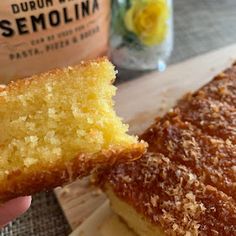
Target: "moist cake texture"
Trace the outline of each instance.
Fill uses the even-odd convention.
[[[55,70],[12,83],[5,87],[0,89],[0,202],[17,196],[26,195],[63,184],[70,180],[90,174],[92,170],[102,165],[112,165],[117,161],[138,159],[145,149],[144,143],[139,143],[136,137],[126,134],[128,126],[124,124],[114,111],[112,98],[115,94],[116,89],[112,84],[116,73],[112,64],[106,59],[99,59],[68,68]]]
[[[155,123],[140,137],[150,144],[147,153],[140,159],[126,165],[120,164],[98,176],[99,183],[105,190],[111,201],[111,206],[127,223],[140,236],[179,235],[216,235],[220,236],[224,235],[231,236],[236,235],[236,65],[233,66],[217,76],[209,83],[194,93],[185,96],[163,118],[157,118]],[[132,214],[132,219],[125,214]]]

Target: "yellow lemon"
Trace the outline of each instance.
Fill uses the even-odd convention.
[[[166,0],[133,0],[131,6],[126,13],[124,21],[126,26],[128,30],[134,33],[138,36],[142,43],[149,46],[161,43],[165,39],[167,32],[168,27],[167,22],[169,16],[168,9],[168,5]]]

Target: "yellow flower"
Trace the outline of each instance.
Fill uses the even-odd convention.
[[[165,0],[132,0],[131,6],[126,13],[124,21],[126,26],[128,30],[136,34],[139,38],[143,44],[149,46],[161,43],[166,37],[168,27],[167,22],[169,15],[167,1]]]

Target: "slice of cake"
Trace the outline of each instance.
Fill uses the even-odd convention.
[[[190,236],[195,235],[226,235],[231,236],[236,235],[236,102],[236,65],[218,76],[211,82],[193,94],[189,94],[179,101],[177,105],[162,118],[157,118],[156,122],[140,137],[149,143],[148,152],[140,159],[126,165],[120,164],[100,174],[98,180],[110,199],[113,210],[124,219],[128,226],[134,230],[138,235],[143,236],[182,235]]]
[[[119,164],[110,172],[105,174],[102,178],[109,178],[104,187],[111,202],[111,207],[127,224],[132,229],[140,236],[186,235],[188,236],[197,235],[226,235],[231,236],[236,235],[236,205],[234,199],[213,186],[204,184],[190,169],[183,165],[177,164],[162,154],[152,153],[147,153],[142,158],[127,165],[123,164]]]
[[[115,71],[113,65],[106,59],[100,59],[64,69],[58,69],[9,84],[7,87],[0,87],[0,201],[4,201],[17,196],[33,194],[38,191],[49,189],[65,183],[76,178],[87,175],[99,167],[112,165],[116,162],[128,161],[139,158],[145,151],[145,144],[138,142],[137,138],[127,134],[128,126],[123,124],[113,109],[113,103],[112,99],[117,89],[111,84],[115,78]]]

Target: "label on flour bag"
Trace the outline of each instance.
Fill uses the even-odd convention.
[[[54,68],[77,64],[82,60],[93,58],[107,54],[109,33],[110,15],[110,0],[0,0],[0,83],[8,83],[9,81],[28,76]]]

